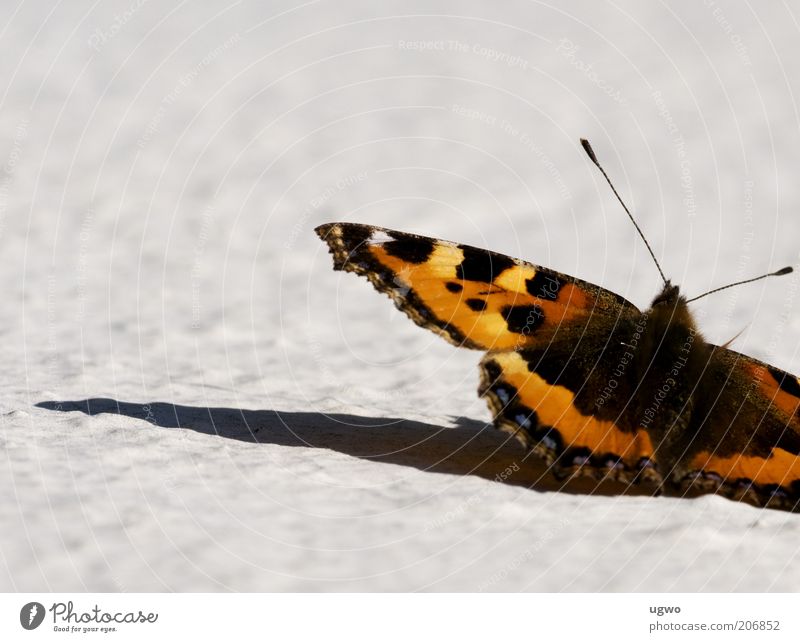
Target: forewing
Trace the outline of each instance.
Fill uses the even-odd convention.
[[[578,336],[596,318],[612,319],[638,314],[638,310],[621,296],[575,278],[497,253],[464,245],[371,226],[348,223],[328,223],[314,230],[329,245],[334,261],[334,269],[353,272],[367,277],[376,289],[389,295],[397,307],[418,325],[436,332],[455,345],[482,350],[516,350],[549,342],[558,331]]]

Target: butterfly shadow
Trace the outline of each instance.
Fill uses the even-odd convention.
[[[619,483],[607,482],[600,484],[588,479],[576,479],[565,483],[554,479],[538,457],[529,455],[513,438],[482,422],[462,417],[454,419],[455,427],[445,427],[404,419],[369,417],[347,414],[328,414],[317,412],[293,412],[179,405],[166,402],[135,403],[106,398],[91,398],[77,401],[45,401],[35,404],[41,409],[64,412],[82,412],[89,415],[115,414],[135,418],[166,429],[189,429],[203,434],[257,444],[326,449],[372,461],[412,467],[426,472],[476,476],[506,484],[522,486],[541,492],[561,491],[570,493],[611,495],[624,494],[651,494],[651,490],[631,488]]]

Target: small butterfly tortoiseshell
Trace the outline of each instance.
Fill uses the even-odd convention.
[[[526,447],[545,460],[556,478],[587,476],[631,483],[652,482],[662,493],[675,496],[713,493],[765,507],[796,511],[800,505],[800,379],[746,355],[704,341],[684,297],[668,279],[648,310],[641,311],[622,297],[590,283],[508,256],[456,243],[360,224],[335,222],[318,226],[315,231],[330,247],[335,268],[363,275],[419,326],[430,329],[454,345],[482,351],[479,394],[487,400],[497,428],[512,434]],[[591,159],[604,173],[587,141],[582,142]],[[791,272],[788,268],[764,276]]]

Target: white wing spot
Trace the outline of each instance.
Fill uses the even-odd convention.
[[[370,244],[381,244],[388,243],[395,240],[383,231],[381,230],[374,230],[370,236]]]

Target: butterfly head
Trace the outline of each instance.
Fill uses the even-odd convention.
[[[685,296],[682,295],[678,286],[666,281],[663,288],[652,302],[649,314],[655,335],[660,336],[671,328],[680,328],[696,330],[696,325]]]
[[[666,306],[673,307],[683,298],[680,293],[679,286],[671,284],[670,280],[667,280],[662,290],[654,299],[652,303],[652,307],[661,306]]]

